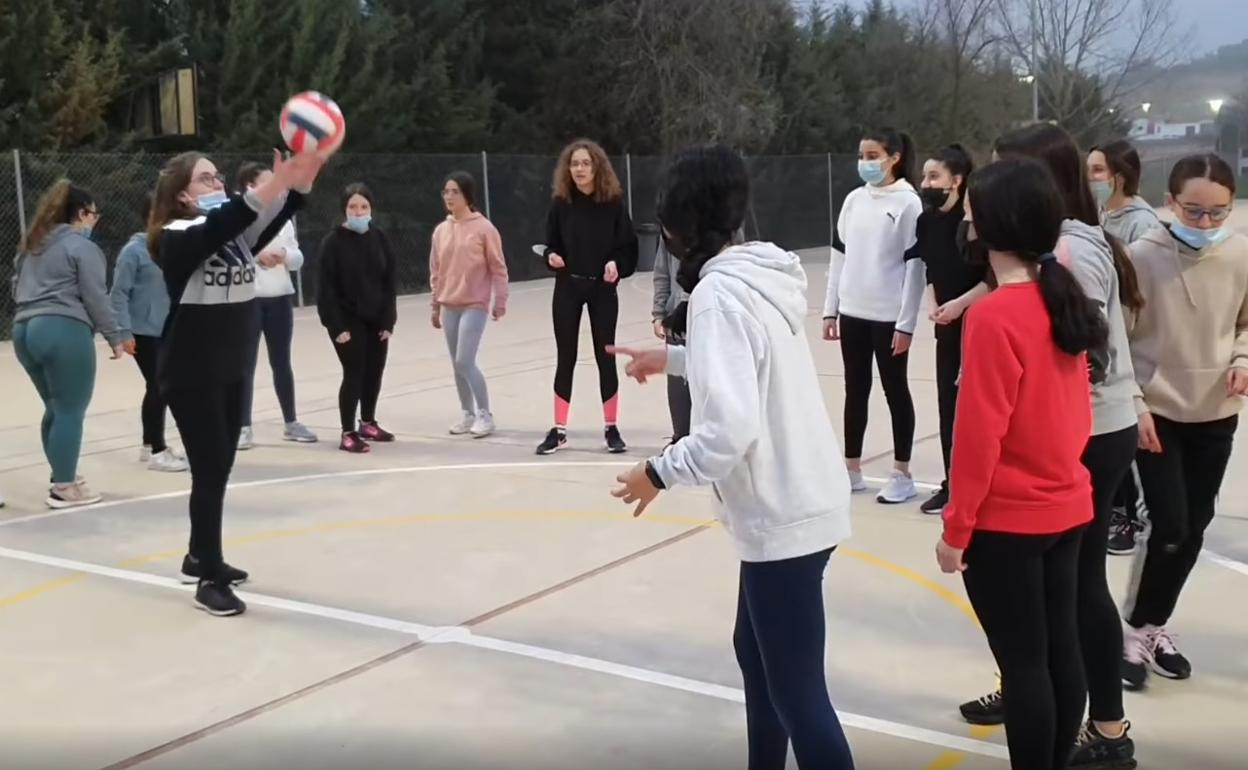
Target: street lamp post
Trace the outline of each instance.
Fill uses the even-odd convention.
[[[1037,34],[1038,0],[1030,0],[1031,34],[1031,61],[1030,65],[1032,93],[1032,122],[1039,122],[1039,92]]]

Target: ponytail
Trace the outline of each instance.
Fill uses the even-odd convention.
[[[1050,316],[1052,333],[1055,343],[1060,350],[1072,355],[1104,348],[1108,339],[1108,327],[1104,315],[1088,297],[1071,271],[1057,261],[1052,253],[1042,256],[1038,261],[1038,281],[1045,306]]]
[[[957,190],[959,204],[962,203],[970,176],[974,169],[973,159],[969,151],[962,145],[958,143],[953,143],[941,149],[930,157],[945,167],[952,175],[961,176],[962,180]]]
[[[1028,158],[1014,157],[995,162],[975,172],[967,190],[977,236],[991,250],[1010,253],[1037,266],[1039,287],[1050,318],[1052,335],[1057,348],[1070,355],[1091,352],[1094,369],[1102,361],[1108,338],[1108,323],[1100,309],[1086,294],[1070,270],[1058,262],[1054,254],[1064,216],[1064,203],[1052,175],[1046,167]]]
[[[1137,273],[1124,245],[1121,240],[1106,231],[1102,230],[1113,254],[1114,267],[1118,277],[1120,302],[1124,307],[1133,312],[1137,312],[1145,306],[1145,299],[1140,288]]]
[[[893,168],[893,175],[895,180],[903,179],[917,188],[920,183],[916,161],[916,149],[912,139],[908,133],[887,127],[875,131],[871,131],[864,134],[863,139],[879,143],[889,155],[897,154],[900,158]]]
[[[19,253],[31,253],[41,246],[52,229],[61,224],[68,224],[76,220],[81,213],[94,205],[94,199],[89,192],[72,184],[70,180],[62,178],[51,185],[40,198],[31,225],[21,240],[19,246]]]

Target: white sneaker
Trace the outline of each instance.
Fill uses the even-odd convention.
[[[245,426],[241,428],[238,443],[237,450],[249,450],[255,446],[254,437],[254,432],[252,426]]]
[[[139,462],[144,463],[149,463],[153,455],[151,445],[142,445],[139,455]]]
[[[848,470],[848,473],[852,492],[861,492],[867,490],[867,486],[861,471]]]
[[[470,433],[476,421],[476,419],[471,412],[463,412],[460,421],[452,425],[449,429],[450,435],[464,435]]]
[[[470,431],[474,438],[482,438],[495,433],[496,427],[491,413],[482,409],[473,421]]]
[[[894,471],[886,484],[877,497],[878,502],[888,504],[900,504],[917,497],[918,493],[912,477],[899,471]]]
[[[148,469],[153,471],[166,472],[182,472],[188,470],[188,464],[186,460],[178,455],[171,449],[167,448],[166,450],[152,455],[148,464]]]

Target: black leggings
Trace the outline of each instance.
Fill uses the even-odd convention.
[[[165,420],[166,402],[160,391],[157,378],[157,363],[160,338],[135,334],[135,352],[134,356],[145,382],[145,391],[141,409],[141,419],[143,435],[143,444],[150,447],[153,454],[159,454],[167,448],[165,437]]]
[[[943,325],[938,324],[935,328],[936,348],[936,374],[941,445],[945,476],[942,486],[947,492],[948,486],[948,477],[951,464],[952,441],[958,389],[957,384],[961,369],[962,349],[962,319],[960,318],[952,323]]]
[[[1163,451],[1158,454],[1140,450],[1136,458],[1141,488],[1149,519],[1148,538],[1137,557],[1135,581],[1128,604],[1127,621],[1135,628],[1166,625],[1174,611],[1185,583],[1202,550],[1204,533],[1214,517],[1216,501],[1232,451],[1238,417],[1203,423],[1179,423],[1154,415],[1153,419]]]
[[[367,423],[374,422],[388,351],[388,342],[380,339],[380,330],[362,325],[352,325],[349,330],[351,337],[346,343],[333,343],[343,370],[343,377],[339,392],[339,406],[341,426],[344,433],[355,431],[357,427],[355,421],[358,405],[360,421]]]
[[[616,287],[601,280],[561,275],[556,281],[552,301],[552,316],[557,352],[557,363],[554,386],[556,396],[566,402],[570,402],[577,356],[581,321],[583,307],[588,306],[591,333],[599,375],[601,400],[606,403],[618,394],[618,376],[615,357],[606,352],[606,346],[614,345],[619,308],[619,301]]]
[[[259,319],[256,336],[252,341],[252,358],[248,370],[243,406],[243,425],[248,426],[252,425],[252,409],[255,374],[258,362],[260,336],[264,338],[275,391],[285,423],[296,422],[294,378],[291,362],[291,349],[293,334],[293,308],[291,296],[257,298],[255,305]]]
[[[743,677],[747,718],[749,770],[784,770],[790,741],[799,767],[803,770],[853,770],[853,760],[844,732],[829,698],[824,665],[826,630],[822,588],[823,575],[831,549],[806,556],[780,561],[741,564],[734,646]]]
[[[1123,645],[1121,619],[1109,587],[1106,571],[1108,533],[1116,493],[1128,473],[1135,454],[1138,438],[1136,425],[1123,430],[1091,437],[1081,460],[1091,475],[1094,517],[1083,533],[1078,560],[1078,622],[1084,668],[1089,691],[1090,716],[1095,721],[1112,722],[1124,719],[1121,671],[1121,660]]]
[[[222,548],[222,525],[224,496],[236,454],[241,425],[241,407],[244,385],[241,380],[232,384],[168,390],[165,395],[184,443],[192,479],[189,507],[191,526],[189,553],[203,565],[205,578],[213,579],[224,562]]]
[[[908,353],[894,356],[892,347],[895,324],[888,322],[867,321],[842,315],[838,322],[845,377],[845,402],[844,411],[846,459],[861,459],[868,419],[869,399],[872,387],[871,363],[874,356],[891,415],[895,462],[910,462],[915,428],[915,411],[907,380]]]
[[[1055,535],[1029,535],[976,531],[965,556],[964,584],[1001,672],[1005,706],[1005,725],[1012,770],[1066,770],[1082,719],[1087,692],[1081,660],[1077,616],[1078,557],[1082,528]]]

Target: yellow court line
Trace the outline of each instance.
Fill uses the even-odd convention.
[[[463,514],[433,513],[328,522],[301,527],[268,531],[226,538],[225,545],[242,545],[350,530],[404,526],[416,523],[546,519],[550,520],[569,519],[620,521],[635,520],[629,512],[542,511],[500,511]],[[979,623],[972,606],[957,593],[921,574],[895,562],[853,548],[839,548],[838,553],[907,580],[939,597],[956,608],[978,627]],[[88,575],[78,574],[56,579],[6,597],[0,597],[0,609],[28,601],[50,592],[85,581]],[[703,517],[651,513],[639,519],[648,523],[687,526],[715,526],[719,522]],[[120,563],[120,567],[134,567],[178,557],[184,553],[183,547],[135,557]],[[953,770],[965,757],[965,753],[951,750],[944,752],[923,770]],[[971,730],[972,736],[982,740],[996,732],[993,728],[976,727]]]

